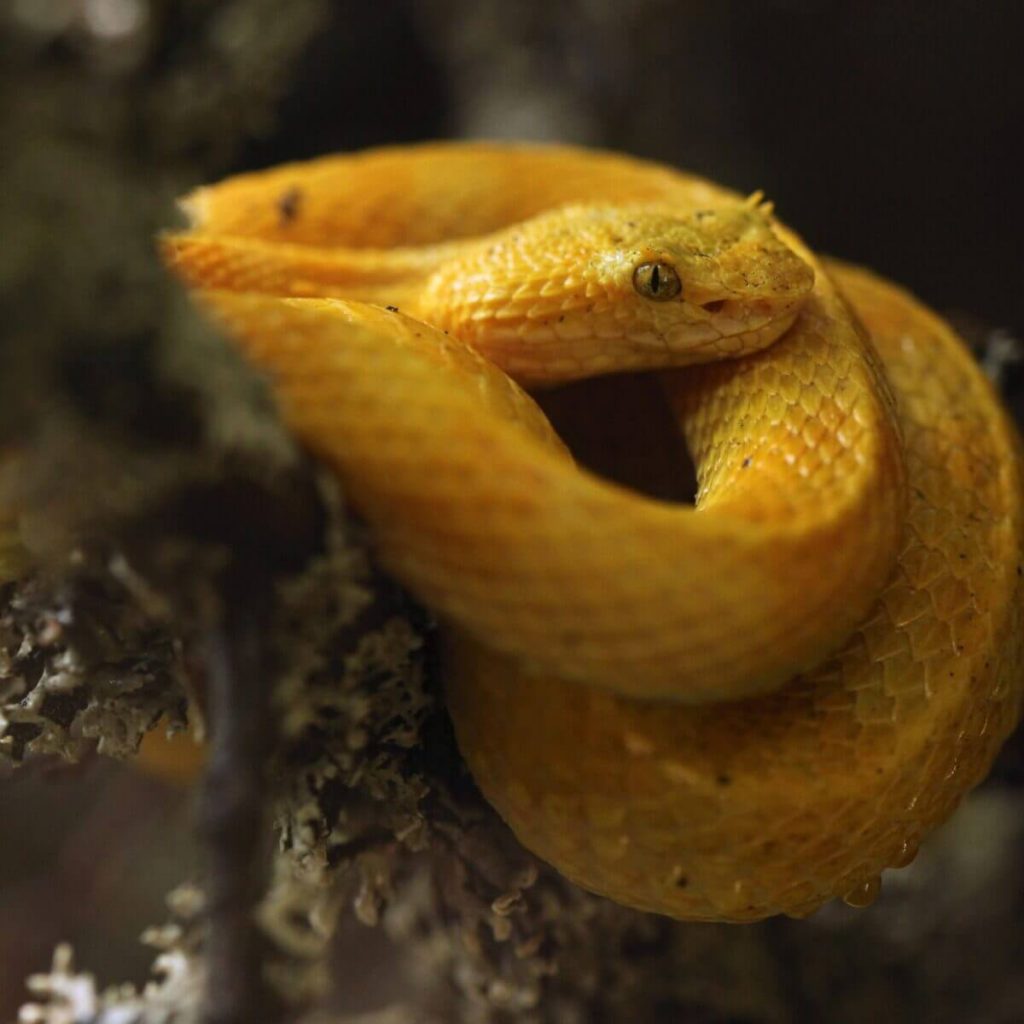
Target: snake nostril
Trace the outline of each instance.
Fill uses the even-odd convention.
[[[702,307],[708,312],[714,314],[719,312],[724,308],[726,300],[714,300],[702,304]]]

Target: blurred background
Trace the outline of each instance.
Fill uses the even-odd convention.
[[[693,170],[744,192],[760,188],[817,249],[870,265],[905,283],[939,308],[962,308],[1015,331],[1024,326],[1024,291],[1012,284],[1024,268],[1024,216],[1016,145],[1024,123],[1024,6],[1009,2],[834,2],[815,0],[703,3],[684,0],[570,0],[564,3],[449,0],[342,4],[310,41],[284,99],[274,131],[248,145],[231,168],[240,169],[342,149],[438,137],[491,137],[554,140],[609,147]]]
[[[1024,126],[1024,4],[1004,0],[919,2],[551,0],[289,0],[0,0],[0,310],[7,327],[45,320],[59,333],[58,310],[81,271],[65,238],[90,237],[90,266],[119,267],[121,230],[142,241],[171,218],[170,197],[200,182],[235,172],[369,145],[437,138],[480,137],[558,140],[613,148],[687,168],[745,192],[760,188],[816,249],[873,266],[981,335],[1000,330],[1019,338],[1024,327],[1024,224],[1017,145]],[[685,1020],[905,1020],[1009,1022],[1024,1020],[1024,857],[1024,760],[1020,739],[1010,745],[989,781],[911,870],[896,875],[870,913],[831,909],[805,925],[774,921],[754,929],[692,929],[692,947],[741,945],[765,973],[750,943],[784,951],[740,1011],[717,1016],[697,998]],[[0,1020],[12,1020],[22,997],[21,978],[46,966],[55,941],[70,938],[102,982],[143,979],[150,956],[135,941],[142,926],[163,918],[163,893],[193,870],[188,793],[96,759],[76,768],[37,765],[0,778]],[[94,309],[129,284],[117,272],[80,307]]]

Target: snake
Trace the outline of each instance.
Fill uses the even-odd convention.
[[[245,173],[196,190],[182,201],[189,225],[160,238],[162,257],[247,360],[267,375],[288,429],[338,476],[352,508],[367,522],[380,563],[438,616],[444,696],[461,753],[476,784],[524,846],[579,886],[629,906],[685,920],[749,922],[780,913],[803,918],[836,897],[861,907],[877,896],[882,871],[910,864],[923,840],[985,776],[1020,714],[1022,691],[1022,486],[1020,441],[995,392],[952,327],[903,289],[860,267],[817,256],[758,193],[746,196],[681,170],[611,152],[556,144],[453,142],[377,148]],[[692,460],[698,484],[692,504],[644,493],[581,465],[541,408],[545,394],[574,380],[644,375]]]

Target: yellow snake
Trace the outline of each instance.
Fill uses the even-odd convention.
[[[983,776],[1020,713],[1022,485],[1017,436],[992,390],[951,328],[903,291],[863,270],[816,258],[765,204],[672,169],[600,151],[523,145],[439,144],[371,150],[237,177],[189,196],[190,230],[163,239],[164,255],[255,365],[268,371],[290,429],[339,474],[388,568],[442,619],[447,697],[461,749],[479,786],[526,846],[581,885],[632,906],[687,919],[746,921],[781,912],[803,916],[833,897],[868,903],[883,868],[909,864],[921,840]],[[523,385],[540,385],[621,370],[656,370],[698,470],[696,508],[648,498],[579,468]]]

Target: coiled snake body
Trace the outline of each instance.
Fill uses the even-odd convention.
[[[267,370],[292,430],[341,475],[351,499],[370,523],[382,559],[444,622],[447,696],[461,748],[479,786],[526,845],[580,884],[625,903],[683,918],[746,921],[781,912],[803,916],[834,896],[866,903],[883,868],[909,863],[922,839],[982,777],[1018,717],[1021,697],[1021,475],[1016,435],[991,389],[949,327],[904,292],[862,270],[818,259],[762,204],[673,170],[606,153],[556,147],[449,144],[369,151],[235,178],[190,196],[191,230],[164,239],[164,254],[255,364]],[[657,369],[698,471],[695,509],[634,493],[578,467],[520,383],[539,384],[626,369]]]

